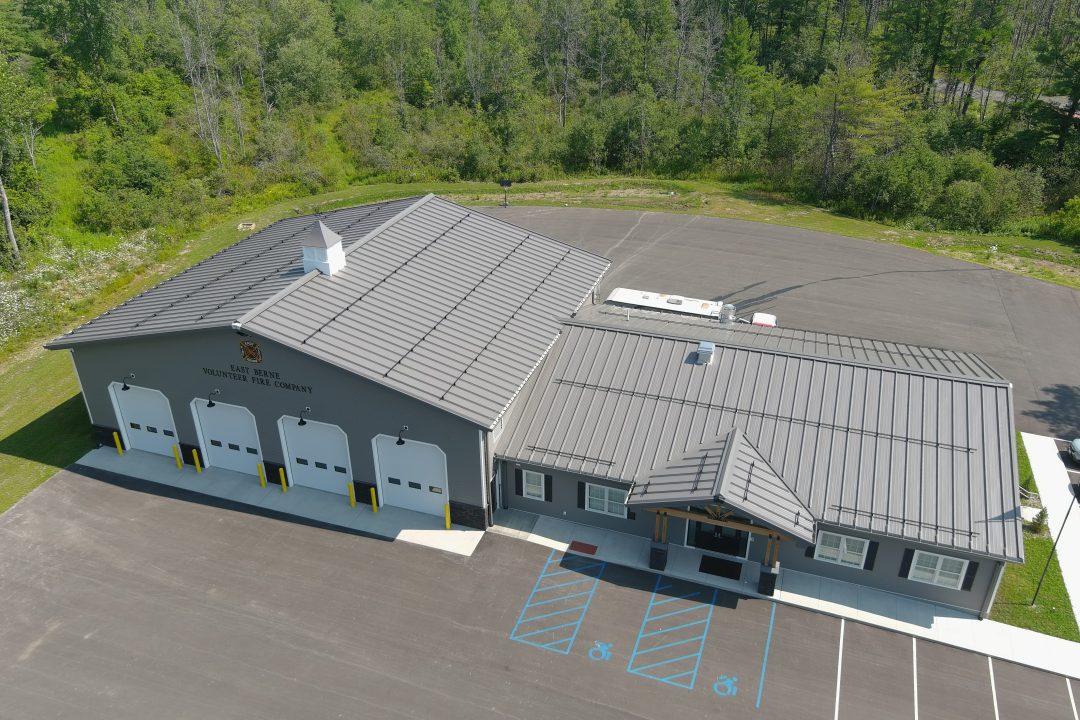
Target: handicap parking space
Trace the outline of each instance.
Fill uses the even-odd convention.
[[[911,720],[914,716],[914,668],[912,660],[913,643],[910,637],[855,622],[846,622],[845,627],[844,646],[838,716],[839,720],[862,720],[871,716],[877,720]]]
[[[991,687],[989,664],[986,656],[930,642],[917,642],[917,665],[919,716],[920,720],[985,720],[996,717],[993,691]]]
[[[993,665],[997,700],[1000,720],[1075,720],[1070,701],[1070,686],[1065,678],[1004,661],[994,660]]]

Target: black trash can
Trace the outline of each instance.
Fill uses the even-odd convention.
[[[665,570],[667,561],[668,551],[667,546],[660,544],[655,544],[651,546],[650,555],[649,566],[651,570],[661,571]]]

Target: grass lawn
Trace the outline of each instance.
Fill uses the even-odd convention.
[[[1025,565],[1007,565],[990,617],[997,621],[1065,639],[1080,642],[1080,634],[1056,556],[1052,561],[1035,607],[1030,606],[1038,581],[1051,550],[1053,539],[1048,537],[1038,537],[1025,533]]]

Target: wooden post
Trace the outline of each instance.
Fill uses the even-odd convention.
[[[123,450],[120,438],[118,432],[114,431],[112,434],[117,451],[117,454],[121,456],[123,455]]]
[[[655,514],[653,542],[660,542],[660,533],[661,517],[659,513]]]
[[[669,516],[665,514],[663,517],[662,530],[662,542],[667,544],[668,540],[668,530]]]

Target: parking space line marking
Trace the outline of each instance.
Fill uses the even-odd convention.
[[[838,720],[839,716],[839,706],[841,682],[842,663],[845,627],[845,619],[842,618],[840,628],[839,649],[838,653],[835,703],[834,720]]]
[[[708,619],[704,619],[687,623],[670,628],[662,629],[641,634],[640,637],[648,637],[663,633],[681,629],[708,622]],[[654,618],[650,618],[645,622],[652,622]]]
[[[693,689],[698,672],[714,608],[719,591],[714,589],[710,597],[703,589],[673,598],[657,599],[658,594],[673,587],[673,583],[664,584],[664,576],[658,574],[656,582],[642,621],[627,667],[629,673],[686,689]],[[705,610],[704,619],[680,624],[670,628],[663,628],[646,632],[650,624],[663,617],[679,614],[674,612],[653,616],[652,611],[656,606],[678,600],[694,604],[686,610]],[[699,634],[651,647],[643,647],[643,639],[697,626],[703,626]],[[646,654],[659,650],[668,650],[681,647],[691,652],[635,667],[635,662]],[[663,675],[653,670],[662,667],[670,667],[669,674]],[[687,661],[693,659],[693,668],[687,669]],[[700,596],[701,600],[692,600]]]
[[[650,617],[650,621],[653,621],[668,617],[698,609],[701,607],[699,606],[693,606],[691,607],[682,609],[658,615],[654,615]]]
[[[1067,676],[1065,679],[1069,696],[1069,698],[1072,709],[1074,720],[1080,720],[1080,715],[1078,715],[1076,702],[1075,701],[1070,679]]]
[[[913,678],[913,691],[914,713],[914,720],[918,720],[919,716],[918,688],[917,675],[917,650],[916,639],[913,635],[912,640],[912,656]]]
[[[575,560],[581,560],[579,556],[552,550],[543,566],[510,634],[510,639],[565,655],[570,653],[606,565],[588,558],[585,564],[574,567]],[[552,603],[572,601],[574,606],[529,617],[528,612],[539,606],[548,606]],[[536,627],[537,621],[576,613],[576,618],[570,622],[551,625],[540,623],[543,627],[525,632],[520,631],[526,627]],[[569,572],[583,573],[582,578],[553,585],[541,585],[545,580],[556,575],[562,575]],[[537,635],[565,630],[570,627],[569,637],[557,637],[546,642],[530,639]],[[549,591],[589,582],[593,583],[585,590],[580,590],[561,595]],[[549,571],[552,565],[561,568]],[[587,572],[596,568],[595,575]]]
[[[760,708],[763,692],[764,682],[773,629],[776,611],[776,604],[774,600],[771,610],[769,626],[764,650],[759,679],[759,685],[755,707]]]
[[[1000,720],[998,705],[996,694],[996,686],[992,660],[991,656],[987,656],[990,680],[993,702],[995,720]]]

